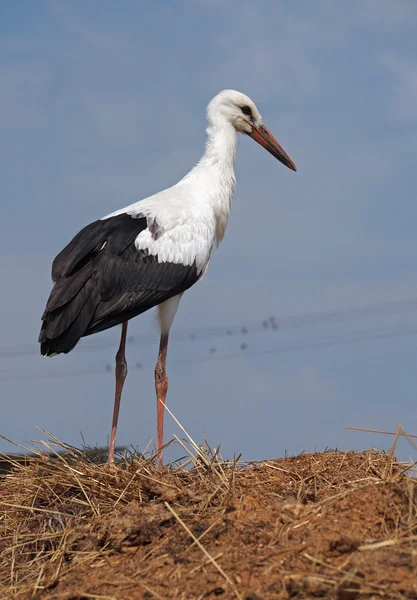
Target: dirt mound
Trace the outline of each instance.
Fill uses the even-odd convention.
[[[0,483],[0,572],[1,598],[75,600],[99,599],[104,600],[238,598],[242,600],[321,598],[352,600],[359,598],[417,599],[417,482],[388,455],[375,451],[359,453],[326,452],[257,463],[225,462],[207,450],[198,450],[189,460],[159,473],[151,460],[140,457],[125,458],[114,470],[95,464],[73,450],[54,460],[44,454],[26,466],[20,466]]]

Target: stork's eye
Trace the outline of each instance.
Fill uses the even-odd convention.
[[[250,107],[248,106],[244,106],[240,108],[244,114],[248,116],[252,116],[252,112]]]

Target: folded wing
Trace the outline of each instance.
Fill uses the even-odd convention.
[[[150,254],[146,248],[138,250],[134,242],[139,234],[148,228],[148,220],[144,217],[132,217],[126,213],[103,220],[95,221],[80,231],[53,262],[52,273],[54,284],[43,315],[40,335],[41,353],[48,356],[58,353],[66,353],[73,349],[81,337],[110,328],[144,312],[191,287],[199,278],[196,266],[169,262],[159,262],[157,255]],[[156,227],[153,219],[151,227]]]

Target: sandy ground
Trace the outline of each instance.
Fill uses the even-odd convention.
[[[26,466],[20,465],[0,482],[0,597],[5,599],[100,600],[237,598],[243,600],[321,598],[352,600],[359,598],[417,599],[417,480],[389,455],[374,450],[360,453],[330,451],[256,463],[225,462],[208,449],[192,450],[189,460],[158,473],[152,461],[133,456],[122,461],[112,470],[72,450],[54,460],[43,454]]]

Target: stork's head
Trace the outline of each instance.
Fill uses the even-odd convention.
[[[237,132],[243,133],[248,135],[263,147],[271,154],[291,170],[296,171],[296,166],[287,154],[264,125],[260,114],[254,102],[246,95],[240,92],[233,90],[223,90],[212,99],[208,105],[207,110],[207,117],[209,125],[222,125],[231,124]]]

